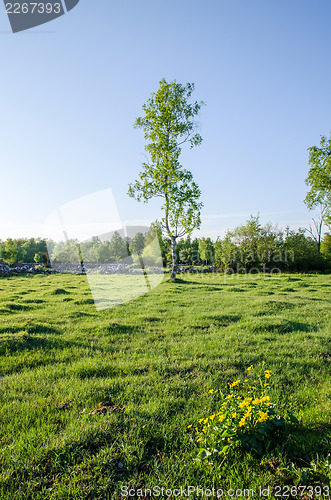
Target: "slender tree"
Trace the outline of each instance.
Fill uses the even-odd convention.
[[[173,81],[168,83],[163,79],[157,92],[152,94],[147,104],[143,105],[144,116],[136,119],[135,128],[143,129],[147,144],[145,148],[150,158],[149,162],[143,163],[139,178],[134,184],[130,184],[128,194],[139,201],[147,202],[154,197],[161,197],[163,201],[162,208],[164,215],[162,222],[163,229],[171,242],[172,265],[171,280],[176,278],[178,264],[176,250],[177,239],[201,226],[200,210],[203,205],[199,200],[201,193],[190,171],[183,169],[179,161],[182,144],[189,143],[192,148],[201,144],[202,140],[193,117],[198,115],[203,102],[188,103],[194,88],[194,83],[183,85]]]
[[[320,143],[320,147],[314,146],[309,148],[309,162],[310,168],[306,179],[306,183],[310,189],[304,201],[310,211],[319,206],[321,213],[320,223],[324,222],[327,226],[331,228],[331,135],[329,139],[322,135]],[[321,228],[316,227],[316,224],[314,220],[315,229],[320,237]]]

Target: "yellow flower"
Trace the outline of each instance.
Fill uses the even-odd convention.
[[[240,380],[241,379],[237,380],[231,384],[230,385],[231,389],[232,388],[240,384]]]
[[[233,394],[229,394],[231,395],[226,396],[226,399],[232,399],[233,398]]]
[[[260,415],[259,422],[262,422],[268,419],[268,414],[264,412],[260,411],[259,412],[259,417]]]
[[[250,371],[253,367],[253,365],[252,365],[248,367],[247,370],[248,371]]]
[[[232,415],[232,418],[236,418],[237,413],[235,411]]]
[[[245,401],[244,401],[242,402],[238,405],[240,407],[238,408],[243,408],[249,404]]]
[[[265,363],[265,361],[262,361],[262,365],[266,364]]]
[[[290,399],[294,398],[292,397],[294,396],[290,396]]]
[[[248,381],[248,379],[245,379],[243,383],[249,382]]]
[[[215,392],[214,389],[211,389],[207,392],[210,393],[211,393],[211,394]]]
[[[269,401],[270,399],[270,397],[269,396],[265,396],[261,398],[261,402]]]
[[[192,426],[192,424],[188,426],[187,429],[191,428]]]
[[[197,422],[200,424],[205,420],[202,418]]]
[[[208,417],[202,422],[205,424],[208,422]]]
[[[215,418],[215,414],[214,414],[210,416],[209,419],[213,421]]]
[[[224,415],[220,415],[218,420],[221,422],[225,419]]]
[[[258,404],[263,401],[257,398],[253,400],[252,403],[253,405]]]
[[[265,378],[268,379],[271,377],[271,374],[265,374]]]
[[[197,439],[197,442],[199,442],[203,439],[201,437]]]
[[[239,427],[241,427],[245,425],[245,419],[244,418],[242,419],[241,420],[239,424]]]

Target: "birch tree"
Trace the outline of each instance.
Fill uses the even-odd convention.
[[[176,248],[177,239],[190,234],[201,225],[200,211],[203,205],[199,200],[201,193],[198,185],[194,182],[192,173],[181,166],[179,159],[183,144],[189,144],[191,148],[201,144],[202,138],[197,131],[197,124],[193,119],[198,115],[203,102],[189,102],[195,85],[191,83],[183,85],[174,81],[168,83],[163,79],[157,92],[152,94],[143,108],[143,116],[136,119],[134,127],[144,131],[144,136],[147,143],[145,147],[149,157],[149,161],[142,163],[142,170],[139,175],[139,179],[129,186],[128,194],[139,201],[148,202],[151,198],[158,197],[162,198],[162,226],[163,230],[171,242],[172,265],[171,278],[175,280],[178,266]]]

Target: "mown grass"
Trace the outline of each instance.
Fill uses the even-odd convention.
[[[331,477],[330,437],[331,433],[331,394],[330,363],[331,355],[330,316],[331,281],[328,275],[238,276],[188,275],[174,283],[164,282],[151,292],[132,301],[100,312],[96,312],[86,277],[62,275],[38,276],[0,278],[0,313],[1,475],[0,498],[70,498],[121,499],[121,487],[146,488],[157,485],[167,488],[192,486],[230,488],[252,488],[257,492],[260,487],[293,484],[328,485]],[[263,456],[240,452],[229,460],[204,466],[196,462],[197,446],[186,427],[217,408],[209,389],[224,388],[228,382],[243,377],[248,366],[263,361],[272,372],[272,396],[284,406],[295,401],[297,415],[301,422]],[[90,414],[103,401],[111,401],[115,410],[102,414]]]

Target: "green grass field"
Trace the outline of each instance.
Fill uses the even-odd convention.
[[[175,283],[165,281],[151,292],[132,301],[100,312],[96,311],[86,277],[65,275],[37,276],[0,278],[0,310],[1,474],[0,498],[121,499],[121,486],[133,488],[150,488],[157,486],[171,489],[190,486],[229,488],[252,488],[257,493],[260,487],[295,485],[328,485],[331,478],[331,383],[330,370],[331,348],[331,279],[328,275],[236,276],[186,275]],[[207,391],[226,387],[228,382],[246,376],[247,366],[263,362],[272,373],[271,394],[283,406],[292,404],[300,423],[262,455],[238,450],[224,462],[221,457],[210,464],[197,462],[198,444],[187,427],[217,408],[217,399]],[[115,405],[106,413],[91,413],[105,400]],[[307,491],[296,498],[311,498]]]

